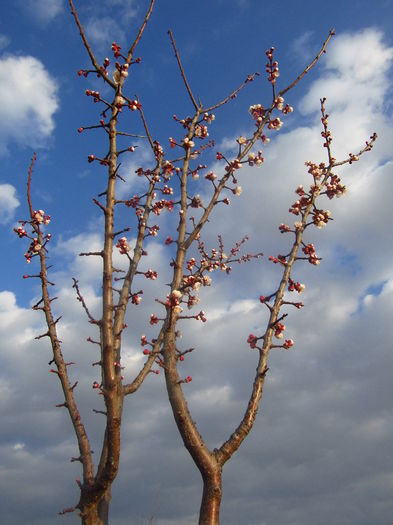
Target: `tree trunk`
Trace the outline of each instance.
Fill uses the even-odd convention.
[[[109,506],[111,498],[111,489],[109,486],[104,496],[98,503],[94,504],[89,508],[82,511],[82,525],[109,525]]]
[[[104,522],[99,518],[98,511],[98,505],[90,508],[89,510],[85,510],[82,514],[82,525],[104,525]]]
[[[109,508],[111,497],[111,489],[109,486],[104,496],[98,505],[98,515],[100,520],[99,525],[109,525]]]
[[[219,515],[222,496],[222,471],[220,466],[207,475],[203,476],[203,492],[199,520],[199,525],[219,525],[220,523]]]

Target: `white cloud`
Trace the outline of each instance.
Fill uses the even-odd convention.
[[[326,96],[328,113],[335,118],[334,124],[340,135],[336,145],[341,143],[346,149],[338,148],[338,154],[342,155],[358,145],[373,132],[378,120],[379,126],[383,121],[383,114],[386,107],[386,94],[389,88],[389,82],[387,76],[393,57],[393,48],[387,47],[384,43],[382,33],[371,28],[352,35],[345,34],[334,37],[327,54],[323,59],[320,64],[325,70],[317,81],[314,81],[298,107],[305,114],[315,113],[315,109],[319,106],[319,99]]]
[[[91,17],[85,27],[87,38],[92,45],[96,46],[101,50],[105,50],[109,54],[113,40],[120,41],[124,38],[124,33],[115,20],[107,15],[102,17]]]
[[[312,46],[310,45],[312,37],[313,37],[314,33],[313,31],[305,31],[294,40],[291,45],[293,53],[296,55],[296,60],[302,64],[312,58]]]
[[[136,173],[136,171],[140,166],[145,167],[149,165],[154,166],[154,161],[151,149],[141,144],[127,159],[122,165],[119,171],[119,173],[125,182],[120,183],[117,190],[118,198],[122,199],[126,199],[131,197],[138,192],[141,187],[144,187],[146,181],[145,177],[139,177]]]
[[[64,0],[40,0],[38,3],[37,0],[19,0],[20,7],[23,11],[27,10],[30,16],[35,19],[42,24],[46,24],[50,22],[63,11],[64,7]]]
[[[135,4],[135,0],[109,0],[103,5],[94,6],[94,14],[88,20],[85,29],[89,42],[95,46],[101,51],[106,51],[109,56],[112,41],[121,42],[125,47],[122,52],[127,53],[129,42],[129,28],[130,21],[134,19],[138,13],[138,9]],[[124,30],[126,27],[127,33]]]
[[[136,16],[136,15],[138,11],[135,0],[109,0],[108,4],[113,5],[111,6],[122,8],[121,17],[123,21],[128,21]]]
[[[9,184],[0,184],[0,223],[5,223],[10,221],[13,217],[15,209],[20,205],[20,203],[16,196],[16,188]]]
[[[2,101],[0,108],[0,119],[5,125],[0,128],[0,154],[6,153],[8,142],[15,142],[22,146],[37,147],[43,147],[49,140],[55,126],[53,117],[58,108],[57,93],[58,89],[57,82],[53,79],[45,68],[41,61],[31,56],[6,56],[0,59],[0,97]]]

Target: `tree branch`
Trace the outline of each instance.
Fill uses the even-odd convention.
[[[185,74],[184,70],[182,66],[181,62],[176,46],[173,36],[172,31],[168,29],[168,32],[175,54],[181,74],[183,80],[190,98],[193,104],[196,111],[200,110],[200,105],[198,105],[193,95]]]

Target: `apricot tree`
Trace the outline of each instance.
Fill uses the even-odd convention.
[[[129,73],[137,74],[138,58],[136,50],[153,11],[155,0],[151,0],[136,37],[125,53],[115,41],[112,45],[114,64],[108,57],[99,62],[89,43],[72,0],[68,2],[91,63],[77,72],[82,80],[97,76],[111,93],[110,98],[91,88],[85,90],[86,96],[100,108],[96,123],[78,128],[79,134],[98,129],[107,140],[106,150],[99,152],[93,147],[87,161],[101,166],[106,172],[106,187],[93,200],[104,217],[104,242],[101,250],[83,252],[79,256],[99,258],[102,262],[102,305],[100,318],[93,315],[83,294],[83,285],[75,277],[73,284],[76,296],[96,334],[87,339],[97,349],[100,378],[91,385],[102,397],[104,408],[98,411],[105,419],[105,430],[99,462],[95,469],[88,434],[79,411],[75,395],[77,384],[70,381],[68,370],[72,364],[64,359],[57,329],[59,319],[54,314],[47,259],[51,235],[46,231],[51,217],[33,205],[31,191],[34,156],[29,170],[27,192],[29,215],[15,230],[19,238],[28,238],[30,243],[25,254],[26,263],[39,259],[39,273],[23,276],[41,280],[42,296],[33,308],[44,313],[48,330],[38,337],[49,337],[52,347],[51,372],[58,375],[65,401],[56,406],[65,408],[71,418],[80,454],[72,460],[81,462],[80,499],[73,507],[64,509],[63,513],[79,511],[83,525],[102,525],[107,523],[111,489],[119,468],[121,447],[120,438],[124,399],[139,389],[149,373],[164,371],[168,396],[176,424],[185,446],[202,476],[203,490],[199,521],[200,525],[218,525],[222,493],[222,470],[253,427],[268,370],[268,357],[272,349],[290,349],[295,342],[285,334],[284,320],[292,308],[301,309],[303,304],[298,297],[306,286],[296,280],[295,265],[301,261],[317,266],[321,262],[308,231],[326,226],[332,218],[322,202],[345,194],[345,186],[335,172],[340,166],[358,161],[360,156],[371,149],[376,138],[375,133],[361,150],[338,161],[334,156],[325,99],[321,99],[322,142],[327,156],[324,162],[306,161],[306,168],[310,176],[310,187],[297,186],[295,200],[288,211],[296,217],[293,225],[281,223],[279,231],[292,237],[287,253],[270,256],[269,260],[280,268],[281,275],[277,282],[259,296],[261,307],[268,310],[268,322],[255,334],[245,334],[244,339],[255,352],[257,365],[248,404],[238,425],[221,445],[211,450],[199,432],[187,404],[184,388],[193,378],[189,375],[184,378],[178,366],[194,348],[183,348],[180,341],[179,321],[205,322],[209,316],[198,307],[200,289],[212,285],[211,273],[220,271],[230,274],[233,263],[248,264],[264,254],[244,252],[246,237],[227,249],[220,235],[215,248],[208,247],[202,237],[214,220],[215,206],[230,206],[230,197],[241,195],[241,167],[248,166],[257,169],[263,165],[268,135],[279,130],[285,117],[294,110],[284,99],[325,53],[328,43],[335,32],[331,30],[317,55],[288,86],[278,88],[279,70],[273,47],[266,51],[266,76],[271,89],[271,99],[267,104],[258,102],[248,108],[253,127],[247,136],[237,137],[237,154],[230,158],[216,149],[210,131],[216,112],[225,108],[259,73],[249,74],[242,83],[219,101],[205,103],[206,94],[196,97],[185,73],[173,34],[169,31],[169,38],[191,108],[190,116],[174,117],[180,128],[179,137],[168,137],[168,144],[161,144],[152,135],[142,97],[130,94]],[[142,368],[132,381],[124,380],[122,368],[122,338],[125,330],[139,331],[127,309],[130,304],[138,306],[144,294],[140,279],[157,280],[157,271],[149,266],[145,240],[159,236],[159,215],[170,212],[174,217],[173,234],[161,240],[167,247],[172,279],[165,289],[157,291],[158,310],[146,322],[157,329],[154,339],[141,334],[141,343],[146,359]],[[140,143],[147,144],[154,159],[153,164],[137,168],[137,176],[145,182],[143,191],[133,192],[125,200],[118,197],[117,188],[124,181],[119,171],[122,157],[133,154]],[[120,126],[130,112],[139,116],[143,124],[144,136],[129,132]],[[120,206],[129,210],[129,225],[120,224],[116,211]],[[114,263],[115,252],[120,252],[126,264],[119,268]],[[204,198],[194,191],[194,182],[199,179]],[[126,236],[132,227],[135,234],[133,242]],[[214,162],[219,169],[211,169],[208,164]]]

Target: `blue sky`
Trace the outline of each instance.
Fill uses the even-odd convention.
[[[299,267],[299,279],[306,283],[305,308],[288,316],[287,329],[296,344],[290,352],[273,353],[261,409],[254,431],[224,470],[223,524],[230,525],[326,525],[386,525],[391,519],[393,420],[391,411],[393,248],[391,228],[392,162],[392,1],[317,2],[308,0],[278,4],[248,0],[182,1],[158,2],[138,51],[143,61],[130,72],[127,94],[140,96],[152,135],[167,148],[169,136],[181,138],[180,128],[173,122],[173,113],[185,118],[191,111],[166,31],[172,29],[193,91],[207,106],[225,96],[256,70],[263,74],[217,114],[209,132],[220,149],[230,155],[236,150],[236,138],[253,130],[247,107],[257,103],[268,104],[271,94],[264,74],[265,50],[274,44],[280,68],[280,88],[289,83],[314,56],[333,25],[337,34],[320,63],[286,98],[295,109],[264,149],[265,163],[260,170],[242,168],[242,196],[231,198],[231,206],[218,208],[204,240],[213,247],[220,232],[229,245],[248,233],[250,251],[264,251],[267,256],[285,250],[288,240],[278,232],[278,224],[292,220],[288,214],[297,185],[308,181],[303,162],[324,160],[319,124],[319,98],[326,96],[337,159],[358,150],[374,130],[380,135],[375,149],[358,163],[340,171],[349,195],[329,204],[335,220],[324,230],[312,232],[309,239],[323,258],[320,267]],[[79,402],[93,443],[98,450],[102,422],[90,410],[100,406],[90,384],[97,378],[90,365],[95,356],[84,340],[92,333],[73,294],[71,277],[78,277],[93,311],[99,311],[99,262],[76,257],[85,248],[100,249],[101,216],[91,199],[104,188],[104,172],[86,157],[103,151],[99,132],[77,134],[77,128],[97,122],[97,108],[84,94],[85,89],[103,89],[95,78],[80,79],[76,72],[90,64],[66,2],[61,0],[18,0],[0,5],[0,158],[0,226],[4,252],[0,298],[0,414],[0,504],[8,524],[52,525],[59,510],[76,502],[78,466],[68,461],[77,451],[67,416],[53,407],[62,399],[53,374],[48,375],[49,347],[33,338],[42,331],[43,319],[29,308],[39,295],[35,282],[20,277],[36,265],[26,268],[23,242],[12,232],[17,220],[28,216],[25,198],[27,170],[33,151],[39,152],[33,179],[33,204],[53,216],[51,252],[65,354],[79,363],[73,374],[80,381]],[[245,408],[257,359],[245,342],[249,333],[262,328],[265,319],[257,300],[260,294],[274,290],[280,275],[277,267],[264,261],[233,269],[231,277],[214,276],[214,286],[200,296],[209,321],[202,326],[184,325],[184,345],[199,347],[184,364],[185,374],[194,376],[187,390],[189,405],[210,447],[229,437]],[[151,376],[125,406],[122,465],[113,493],[112,524],[117,525],[144,523],[152,511],[158,525],[190,525],[196,522],[201,490],[200,478],[179,439],[165,397],[163,376]],[[148,2],[140,0],[109,0],[104,3],[74,0],[98,61],[111,56],[110,45],[115,40],[125,49],[132,40]],[[149,265],[160,273],[158,281],[145,286],[142,306],[130,310],[128,322],[132,328],[124,341],[123,358],[130,379],[144,362],[138,340],[143,331],[154,333],[147,323],[156,297],[164,298],[169,277],[168,249],[163,242],[175,224],[169,215],[160,217],[160,236],[148,245]],[[139,165],[148,166],[151,158],[142,142],[132,142],[139,147],[121,168],[126,182],[118,193],[125,198],[142,189],[133,172]],[[124,128],[138,134],[142,129],[135,113],[124,119]],[[194,185],[203,198],[209,192],[201,180]],[[121,211],[117,222],[123,226],[130,218]],[[77,524],[76,517],[66,516],[62,521]],[[207,156],[213,168],[221,169]]]

